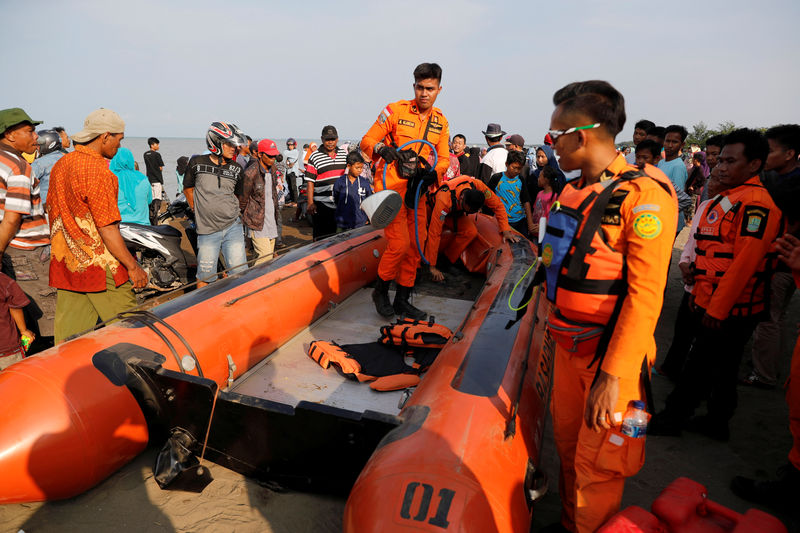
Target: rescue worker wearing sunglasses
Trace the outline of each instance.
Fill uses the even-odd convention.
[[[615,138],[625,124],[624,97],[606,81],[573,82],[554,93],[550,137],[563,170],[581,170],[581,178],[568,183],[551,211],[542,249],[542,262],[546,272],[546,297],[555,304],[548,318],[548,330],[556,342],[551,410],[556,446],[561,462],[559,487],[562,505],[562,520],[547,530],[593,532],[619,509],[625,478],[635,475],[644,463],[644,435],[634,437],[622,432],[622,419],[630,402],[644,399],[643,383],[656,355],[654,332],[661,308],[677,221],[677,199],[672,185],[662,171],[650,165],[640,170],[615,151]]]

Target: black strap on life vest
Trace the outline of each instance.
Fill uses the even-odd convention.
[[[573,280],[582,280],[589,266],[585,261],[586,255],[590,252],[593,238],[600,228],[603,215],[610,200],[616,188],[624,182],[637,178],[650,176],[641,171],[627,171],[605,187],[603,191],[597,195],[576,243],[574,252],[570,256],[566,276]],[[579,207],[577,211],[582,212],[594,198],[593,194],[589,194]]]

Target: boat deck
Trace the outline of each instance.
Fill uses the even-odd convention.
[[[315,402],[360,413],[370,410],[392,415],[398,414],[403,391],[379,392],[373,390],[366,384],[346,379],[333,368],[323,369],[306,354],[312,340],[334,341],[341,344],[374,342],[378,339],[380,327],[390,322],[375,313],[370,287],[359,291],[296,336],[234,382],[231,390],[239,394],[252,396],[293,406],[302,401]],[[416,294],[412,301],[414,305],[433,315],[437,323],[443,324],[454,330],[459,326],[472,305],[474,301]]]

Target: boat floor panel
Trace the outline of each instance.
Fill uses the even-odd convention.
[[[380,327],[391,322],[376,314],[371,296],[372,288],[366,288],[359,291],[309,327],[305,329],[236,381],[231,390],[237,393],[295,406],[301,401],[315,402],[360,413],[369,410],[392,415],[399,413],[398,404],[404,391],[379,392],[372,390],[367,383],[360,383],[344,378],[332,367],[324,370],[306,354],[312,340],[326,340],[344,344],[372,342],[378,340]],[[437,322],[456,330],[474,302],[427,295],[415,295],[412,303],[435,317]]]

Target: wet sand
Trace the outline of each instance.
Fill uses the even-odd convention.
[[[278,490],[273,486],[265,486],[212,463],[206,463],[214,480],[199,494],[177,491],[161,491],[153,479],[152,470],[157,450],[150,448],[133,462],[90,491],[65,501],[28,504],[0,505],[0,532],[72,532],[85,531],[198,532],[225,531],[248,532],[340,532],[345,498]],[[647,461],[641,472],[626,484],[623,505],[637,505],[647,508],[666,485],[677,477],[686,476],[706,485],[711,499],[742,513],[753,506],[733,495],[727,487],[733,475],[768,477],[774,475],[775,468],[785,463],[791,440],[787,425],[788,411],[783,398],[783,389],[765,390],[739,387],[739,407],[733,420],[730,443],[720,443],[688,432],[682,437],[650,437],[647,442]],[[534,530],[559,519],[558,464],[549,423],[541,465],[550,478],[550,492],[534,507]],[[671,340],[675,316],[683,288],[675,264],[680,251],[676,248],[664,307],[656,333],[660,361],[664,356]],[[784,331],[784,355],[781,368],[785,377],[800,318],[800,301],[796,297],[790,308]],[[286,245],[291,245],[310,239],[310,226],[289,222],[294,211],[287,208],[284,212],[284,232]],[[659,410],[672,387],[665,378],[656,376],[653,383],[656,402]],[[453,294],[453,287],[444,287],[425,280],[424,291]],[[457,291],[465,296],[480,285],[467,279],[460,281]],[[791,531],[800,531],[800,519],[779,514]],[[683,234],[676,245],[680,246],[685,239]]]

